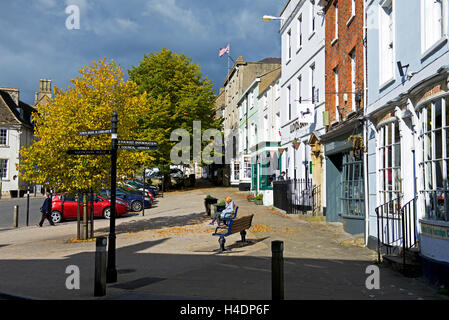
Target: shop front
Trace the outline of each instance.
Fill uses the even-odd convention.
[[[326,177],[326,221],[331,222],[342,222],[345,231],[351,234],[365,234],[365,203],[364,180],[363,147],[363,136],[361,127],[356,127],[360,122],[356,119],[343,127],[336,129],[323,135],[322,140],[324,144],[325,153]]]

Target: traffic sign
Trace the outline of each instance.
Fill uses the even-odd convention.
[[[118,144],[120,145],[139,146],[158,146],[158,142],[152,141],[145,141],[127,140],[118,140]]]
[[[69,150],[66,152],[70,155],[109,155],[111,154],[111,150]]]
[[[101,130],[97,130],[81,131],[77,134],[81,136],[92,135],[110,134],[112,133],[111,129],[105,129]]]
[[[138,151],[153,150],[157,150],[157,146],[142,146],[124,145],[119,145],[118,148],[120,150],[127,150]]]

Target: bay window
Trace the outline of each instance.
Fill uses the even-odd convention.
[[[380,203],[384,204],[398,198],[402,195],[401,161],[401,147],[399,125],[399,121],[393,121],[380,127],[379,131],[378,158],[379,156],[378,167],[379,173],[378,178]]]
[[[449,165],[449,153],[447,149],[449,138],[449,97],[436,99],[424,105],[419,112],[422,133],[420,136],[420,141],[423,152],[423,160],[420,164],[420,171],[422,175],[423,184],[420,191],[424,196],[426,218],[431,219],[449,221],[449,201],[448,197],[449,193],[448,179]]]

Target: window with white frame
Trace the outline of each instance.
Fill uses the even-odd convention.
[[[354,17],[356,14],[356,0],[352,0],[351,9],[351,17]]]
[[[313,63],[310,67],[310,82],[311,88],[310,88],[312,100],[312,103],[318,103],[318,95],[317,93],[318,91],[315,84],[315,63]]]
[[[336,120],[339,121],[340,121],[340,117],[338,108],[339,106],[339,93],[338,95],[339,89],[339,81],[338,68],[335,68],[334,71],[334,75],[335,91],[334,96],[335,94],[335,108]]]
[[[6,179],[8,176],[8,159],[0,159],[0,176],[2,179]]]
[[[280,84],[279,79],[277,82],[276,80],[275,87],[275,99],[278,99],[280,96]]]
[[[288,101],[287,99],[288,107],[288,120],[291,120],[292,118],[292,114],[291,97],[291,86],[288,86],[287,89],[287,97]]]
[[[263,96],[263,107],[265,110],[268,106],[268,96],[266,92]]]
[[[301,104],[302,102],[302,76],[299,76],[297,79],[298,96],[298,103]]]
[[[350,53],[351,67],[351,86],[352,106],[352,110],[355,111],[356,111],[356,103],[355,99],[356,85],[356,60],[355,49]]]
[[[338,35],[339,31],[338,27],[339,21],[339,15],[338,6],[338,2],[335,2],[334,6],[335,8],[335,22],[334,29],[335,33],[334,36],[334,40],[338,39]]]
[[[298,35],[298,51],[302,46],[303,37],[302,30],[302,16],[301,14],[298,18],[297,22],[297,26],[298,30],[297,29]]]
[[[311,19],[310,20],[310,32],[312,35],[315,31],[316,24],[315,9],[315,2],[312,0],[310,10],[310,15]]]
[[[402,194],[401,163],[401,146],[399,124],[397,120],[384,125],[379,128],[378,150],[379,176],[379,191],[380,203],[383,204],[399,198]]]
[[[380,7],[379,14],[379,24],[380,28],[379,33],[379,42],[380,52],[379,56],[380,60],[379,62],[380,70],[380,86],[386,83],[394,78],[394,35],[393,12],[393,0],[388,0],[384,1]]]
[[[268,114],[265,114],[263,118],[263,131],[264,139],[265,141],[269,141],[269,134],[271,131],[269,127]]]
[[[8,130],[6,129],[0,129],[0,145],[7,145],[8,143]]]
[[[234,180],[239,180],[240,178],[240,166],[239,162],[234,162]]]
[[[254,93],[255,92],[251,91],[248,96],[249,101],[249,105],[250,109],[254,107]]]
[[[421,18],[422,23],[421,27],[422,41],[422,51],[423,53],[428,50],[441,39],[444,35],[444,21],[445,17],[444,12],[444,7],[443,0],[422,0],[421,3]]]
[[[251,165],[250,158],[244,158],[244,165],[243,170],[244,170],[243,174],[243,178],[246,179],[250,179],[252,175],[251,172]]]
[[[423,152],[423,161],[420,165],[420,172],[422,173],[423,187],[420,192],[424,194],[425,208],[426,218],[431,219],[449,221],[449,188],[448,184],[449,162],[449,153],[448,149],[449,137],[449,97],[437,99],[426,104],[423,107],[419,112],[422,133],[420,136],[420,141]]]
[[[291,31],[290,29],[287,33],[287,60],[290,60],[292,56],[291,49]]]

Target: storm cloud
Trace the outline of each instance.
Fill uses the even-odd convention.
[[[167,48],[178,53],[184,53],[201,66],[203,74],[213,81],[215,90],[219,89],[227,72],[227,57],[218,58],[218,51],[229,42],[231,46],[231,56],[235,59],[240,56],[249,61],[257,61],[267,57],[280,57],[279,21],[263,22],[261,18],[264,14],[279,15],[286,1],[260,0],[234,0],[228,1],[192,0],[17,0],[0,2],[0,27],[3,31],[0,35],[0,86],[20,88],[21,99],[31,105],[34,101],[34,92],[38,91],[39,78],[51,79],[56,86],[64,88],[70,85],[70,79],[76,77],[80,69],[94,60],[111,59],[120,64],[124,71],[138,65],[145,54]],[[80,30],[70,30],[66,28],[66,21],[69,15],[65,11],[68,5],[76,5],[80,10]]]

